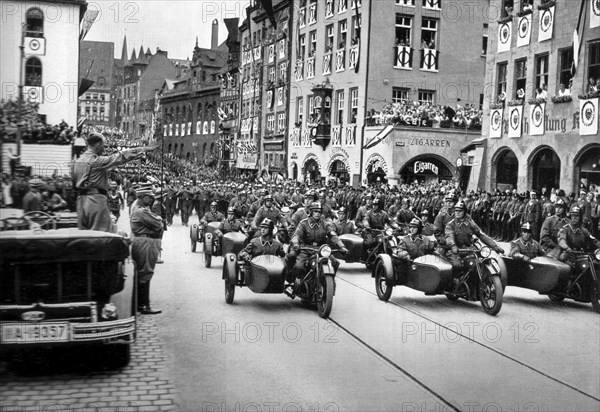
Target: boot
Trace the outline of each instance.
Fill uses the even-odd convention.
[[[144,303],[139,306],[139,310],[141,314],[159,314],[162,312],[160,309],[152,308],[150,304],[150,282],[145,282],[147,283],[140,284],[142,290],[143,296],[142,294],[143,299],[142,302]]]

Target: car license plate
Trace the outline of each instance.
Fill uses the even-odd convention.
[[[59,323],[9,323],[1,325],[0,343],[29,343],[52,342],[68,342],[70,335],[70,327],[68,322],[63,322]]]

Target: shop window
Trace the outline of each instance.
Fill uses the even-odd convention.
[[[33,86],[38,87],[42,85],[42,65],[40,60],[36,57],[32,57],[27,60],[25,66],[25,86]]]
[[[406,46],[410,47],[411,45],[412,17],[399,14],[396,14],[395,31],[395,38],[396,46]]]
[[[401,88],[395,87],[392,90],[392,103],[398,103],[407,102],[408,100],[409,89],[405,88]]]
[[[25,37],[43,37],[44,31],[44,18],[43,14],[41,10],[37,8],[32,8],[27,11],[26,16],[26,28]]]
[[[558,84],[560,89],[560,84],[564,84],[565,88],[569,88],[571,78],[572,78],[573,52],[573,47],[563,49],[559,50],[559,78]]]
[[[526,91],[527,69],[527,60],[526,58],[520,59],[515,62],[515,70],[514,77],[515,79],[514,96],[515,99],[524,99],[524,96],[526,96]]]
[[[345,94],[344,90],[338,90],[336,93],[337,110],[336,111],[336,124],[343,124],[344,115],[345,99]]]
[[[437,29],[438,21],[435,19],[423,18],[422,21],[421,44],[421,48],[426,49],[436,49],[437,33]]]

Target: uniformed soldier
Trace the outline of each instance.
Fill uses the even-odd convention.
[[[67,207],[67,203],[57,192],[55,183],[49,184],[47,189],[42,195],[42,205],[44,205],[44,211],[47,211],[51,213],[57,212]]]
[[[423,224],[421,220],[415,217],[408,225],[409,227],[409,234],[400,238],[398,245],[398,252],[397,254],[398,258],[405,260],[413,260],[418,257],[433,253],[435,249],[435,242],[422,234]]]
[[[194,192],[191,185],[191,182],[188,182],[186,186],[179,191],[177,195],[179,202],[181,213],[181,218],[183,226],[188,226],[188,221],[193,209],[194,203]]]
[[[583,216],[580,208],[575,204],[571,209],[569,214],[571,219],[571,222],[562,227],[559,231],[558,236],[558,246],[561,252],[558,258],[573,267],[571,268],[576,268],[576,259],[572,252],[575,251],[590,252],[595,248],[600,248],[600,241],[593,237],[587,229],[583,227],[582,220]]]
[[[445,228],[448,223],[453,219],[454,215],[454,211],[453,209],[456,202],[454,195],[449,194],[444,198],[445,206],[439,212],[434,221],[434,235],[436,239],[437,244],[443,247],[446,245],[446,239]]]
[[[459,273],[462,268],[462,262],[458,254],[458,249],[471,247],[473,243],[473,235],[477,236],[483,243],[490,247],[499,254],[503,254],[504,250],[486,234],[482,232],[478,225],[466,214],[466,208],[463,202],[458,202],[454,208],[454,218],[446,225],[445,232],[447,245],[451,248],[448,258],[453,267],[455,273]]]
[[[253,220],[252,224],[252,228],[258,228],[259,224],[266,218],[267,218],[274,222],[275,224],[282,225],[285,230],[287,230],[287,224],[282,217],[282,214],[279,208],[274,205],[274,198],[270,195],[266,195],[263,200],[264,204],[258,210]]]
[[[374,229],[383,230],[388,226],[392,224],[392,221],[386,212],[382,209],[383,205],[383,202],[381,198],[378,198],[373,201],[373,206],[372,210],[368,211],[362,223],[363,228],[368,229]]]
[[[295,213],[293,214],[291,219],[295,228],[297,228],[300,222],[305,219],[309,217],[310,213],[310,204],[316,200],[313,193],[309,191],[309,192],[305,193],[303,199],[303,203],[304,201],[303,207],[297,209]]]
[[[516,260],[522,260],[527,262],[536,257],[545,255],[545,253],[538,242],[532,238],[532,231],[530,223],[524,223],[521,227],[521,237],[511,243],[511,248],[508,255]]]
[[[248,202],[246,192],[243,190],[238,193],[237,200],[232,206],[234,210],[235,216],[238,219],[242,219],[246,218],[251,206]]]
[[[44,182],[39,178],[35,178],[28,181],[29,189],[23,197],[22,200],[22,207],[25,213],[35,211],[42,211],[42,196],[41,192],[44,186]]]
[[[221,221],[219,227],[215,232],[221,239],[224,234],[231,232],[240,232],[242,228],[243,224],[240,220],[236,219],[235,213],[235,209],[233,207],[229,207],[227,211],[227,217]]]
[[[124,207],[124,200],[120,192],[117,191],[117,183],[113,181],[110,184],[110,189],[108,193],[108,204],[110,212],[115,216],[115,222],[117,222],[120,216],[120,212]]]
[[[220,222],[224,220],[225,218],[223,214],[221,212],[217,211],[217,202],[213,201],[210,205],[210,210],[207,212],[205,214],[200,221],[200,224],[205,226],[209,223],[214,222]]]
[[[348,214],[346,207],[342,207],[337,210],[338,218],[333,221],[334,225],[336,229],[337,236],[344,234],[357,234],[357,228],[354,221],[346,219]]]
[[[530,199],[525,208],[523,216],[523,222],[529,222],[532,228],[533,238],[539,241],[540,233],[540,223],[542,220],[542,206],[541,202],[537,198],[537,193],[534,191],[530,191]]]
[[[260,236],[253,238],[238,255],[238,259],[243,262],[246,262],[257,256],[264,255],[273,255],[281,257],[285,257],[285,253],[282,245],[278,240],[273,237],[274,226],[274,222],[267,218],[265,218],[260,224]]]
[[[365,204],[359,207],[355,217],[355,221],[358,228],[362,229],[363,225],[363,221],[369,211],[372,209],[373,205],[373,195],[371,194],[366,194],[364,197],[365,200]]]
[[[558,233],[562,227],[570,223],[570,219],[566,215],[566,205],[563,199],[558,198],[554,206],[555,210],[555,214],[552,216],[545,219],[542,225],[541,233],[540,237],[541,241],[540,242],[542,247],[546,253],[550,253],[554,250],[556,250],[554,257],[558,257],[557,253],[558,239]]]
[[[421,213],[421,217],[422,227],[421,234],[424,236],[433,236],[434,234],[435,229],[433,224],[429,222],[429,213],[428,209],[423,209]]]

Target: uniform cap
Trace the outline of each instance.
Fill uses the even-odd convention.
[[[581,209],[577,206],[573,206],[570,210],[569,214],[572,215],[576,215],[574,214],[581,215]]]
[[[421,213],[422,217],[423,215],[427,215],[428,216],[429,215],[429,211],[426,209],[424,209]]]
[[[274,229],[274,224],[272,220],[268,218],[266,218],[260,223],[260,227],[262,228],[266,228],[272,231],[273,227]]]
[[[38,188],[44,185],[44,183],[41,179],[37,178],[36,178],[29,180],[29,186],[33,188]]]
[[[421,220],[415,217],[409,222],[409,226],[412,227],[422,228],[423,225]]]
[[[566,208],[566,204],[564,200],[559,198],[560,199],[557,199],[555,203],[555,207],[561,207]]]
[[[215,206],[217,206],[217,202],[214,201],[210,203],[211,208],[213,206],[217,207]]]
[[[227,212],[228,213],[234,213],[235,211],[236,210],[232,207],[228,207]]]
[[[455,210],[461,210],[466,211],[466,206],[464,202],[460,201],[458,201],[454,207]]]
[[[318,202],[312,202],[309,207],[311,212],[314,211],[322,211],[322,205]]]
[[[136,195],[138,198],[141,197],[148,195],[153,196],[154,194],[152,183],[148,182],[144,182],[146,183],[140,183],[136,189]]]
[[[342,207],[339,208],[338,213],[347,213],[347,209],[346,208],[342,206]]]
[[[529,222],[525,222],[521,227],[522,231],[532,232],[532,227],[530,223]]]

